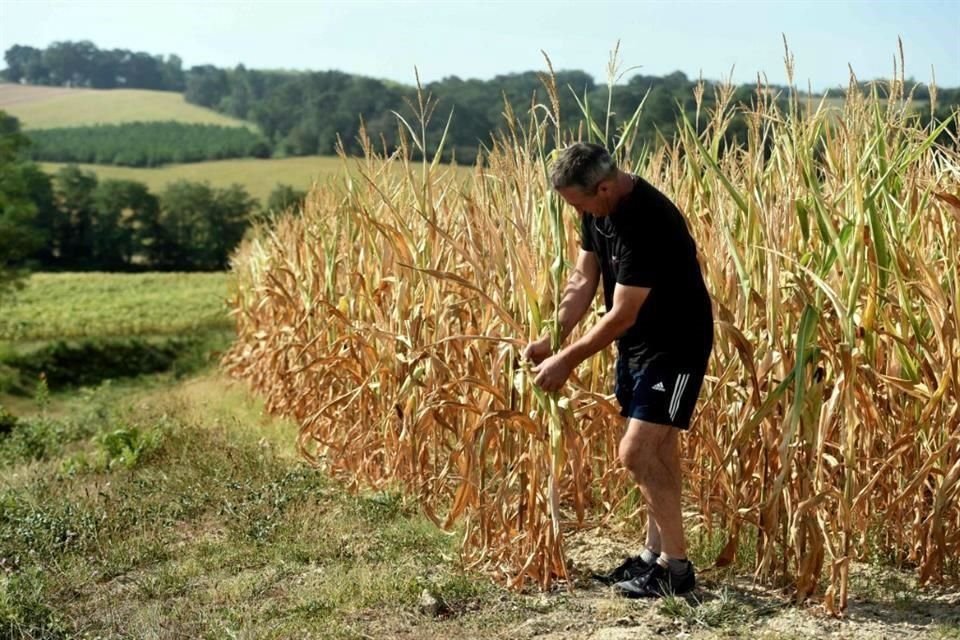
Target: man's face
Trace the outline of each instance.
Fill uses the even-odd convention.
[[[600,182],[597,186],[595,193],[586,192],[575,186],[563,188],[557,190],[560,196],[580,213],[588,213],[600,217],[606,216],[613,212],[616,206],[613,196],[612,190],[615,184],[615,179],[608,179]]]

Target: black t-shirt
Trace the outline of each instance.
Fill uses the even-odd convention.
[[[596,254],[601,268],[605,303],[608,311],[612,309],[614,288],[617,283],[651,289],[632,327],[618,339],[621,352],[628,348],[633,356],[664,353],[697,359],[708,353],[712,344],[712,313],[710,301],[696,256],[696,246],[680,211],[666,196],[640,177],[634,176],[634,187],[609,216],[597,217],[585,212],[581,217],[582,249]]]

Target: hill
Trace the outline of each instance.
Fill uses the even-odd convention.
[[[106,90],[37,86],[0,83],[0,109],[18,118],[24,130],[104,124],[159,121],[175,121],[187,124],[211,124],[256,129],[255,125],[186,102],[182,93],[133,89],[118,89]]]
[[[169,183],[179,180],[206,182],[217,188],[225,188],[236,182],[243,185],[251,196],[265,204],[271,191],[280,183],[287,184],[299,190],[307,190],[315,180],[322,182],[331,177],[342,175],[344,166],[341,160],[334,156],[307,156],[279,159],[241,159],[172,165],[160,168],[136,168],[89,164],[76,165],[83,169],[95,172],[99,180],[112,179],[134,180],[146,184],[150,192],[159,195]],[[39,163],[43,170],[52,175],[67,164],[63,163]],[[472,167],[461,167],[457,170],[466,178],[472,173]]]
[[[306,190],[314,180],[323,180],[342,171],[343,166],[339,158],[326,156],[303,157],[276,159],[241,159],[172,165],[160,168],[136,168],[87,164],[76,165],[83,169],[95,172],[99,180],[112,179],[132,180],[146,184],[151,193],[160,194],[169,183],[181,180],[208,182],[214,187],[223,188],[235,183],[243,185],[252,196],[265,203],[270,193],[278,183],[288,184],[300,190]],[[62,163],[40,163],[41,167],[51,175],[66,165]]]

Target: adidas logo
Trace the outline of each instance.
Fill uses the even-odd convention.
[[[665,388],[662,382],[662,380],[652,387],[653,390],[658,391],[665,392]]]

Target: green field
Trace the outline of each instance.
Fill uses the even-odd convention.
[[[83,169],[95,172],[100,180],[109,179],[119,179],[134,180],[146,184],[152,193],[160,194],[167,184],[179,180],[206,181],[215,187],[226,187],[234,183],[242,184],[252,196],[265,203],[270,193],[278,183],[288,184],[304,191],[316,180],[322,181],[328,177],[342,172],[343,164],[339,158],[323,156],[276,159],[240,159],[173,165],[160,168],[135,168],[85,164],[77,165]],[[44,170],[52,174],[67,165],[60,163],[40,163]]]
[[[133,274],[75,273],[36,273],[28,279],[25,288],[0,302],[0,341],[28,342],[70,338],[114,336],[171,335],[206,329],[228,328],[232,323],[226,311],[226,301],[230,295],[231,277],[228,273],[155,273]]]
[[[167,184],[178,180],[207,181],[214,187],[226,187],[234,183],[242,184],[251,195],[265,204],[270,193],[278,183],[284,183],[305,191],[316,181],[323,182],[330,178],[343,175],[344,165],[340,158],[333,156],[306,156],[277,159],[238,159],[174,165],[158,168],[136,168],[86,164],[76,165],[83,169],[95,172],[100,180],[111,179],[134,180],[146,184],[151,192],[159,195]],[[62,163],[39,163],[44,170],[53,175],[66,164]],[[462,167],[457,170],[464,179],[472,174],[472,167]]]
[[[0,109],[18,118],[24,130],[102,124],[116,124],[140,121],[175,121],[187,124],[209,124],[244,127],[257,130],[252,124],[217,113],[211,110],[187,103],[182,93],[128,89],[95,90],[91,89],[72,89],[11,84],[0,84]]]

